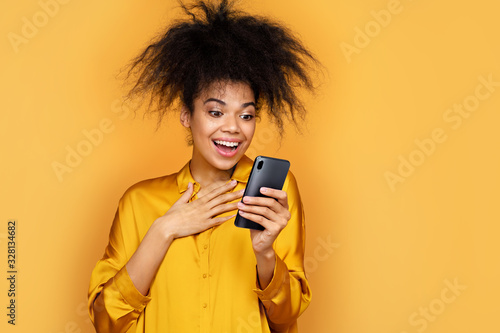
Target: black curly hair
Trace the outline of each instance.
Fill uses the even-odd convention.
[[[314,64],[320,64],[315,58],[295,36],[285,27],[264,17],[249,15],[235,9],[232,1],[224,0],[214,2],[209,0],[199,0],[189,6],[179,0],[180,6],[189,17],[185,20],[176,21],[156,40],[131,62],[127,77],[135,77],[133,86],[128,93],[129,98],[150,96],[148,112],[158,113],[158,127],[172,105],[177,101],[185,105],[193,113],[193,100],[212,83],[228,81],[247,83],[253,91],[259,110],[263,105],[282,134],[284,117],[298,126],[297,118],[304,119],[305,109],[294,89],[302,87],[314,92],[313,81],[310,74]]]

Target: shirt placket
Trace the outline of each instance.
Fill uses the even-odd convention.
[[[200,243],[201,248],[200,267],[200,295],[201,317],[201,324],[202,332],[208,332],[210,328],[210,312],[211,306],[209,301],[210,299],[210,287],[209,282],[210,278],[209,269],[210,238],[213,229],[209,229],[201,234]]]
[[[208,332],[210,329],[210,291],[209,278],[210,278],[209,269],[210,238],[212,231],[212,227],[198,235],[197,240],[198,240],[197,245],[199,249],[200,257],[200,301],[199,305],[200,311],[200,332]],[[200,187],[196,181],[194,184],[194,193],[196,193],[192,198],[191,201],[197,199],[197,193]]]

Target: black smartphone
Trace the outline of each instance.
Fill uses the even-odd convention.
[[[263,156],[257,156],[254,162],[243,196],[267,197],[260,192],[260,188],[265,187],[282,190],[290,165],[290,162],[286,160]],[[237,227],[260,230],[264,230],[265,228],[259,224],[249,220],[241,216],[238,212],[234,223]]]

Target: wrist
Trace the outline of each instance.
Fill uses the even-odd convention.
[[[264,289],[268,286],[271,281],[273,277],[274,268],[276,263],[276,259],[274,249],[271,249],[263,252],[255,253],[256,257],[257,264],[258,284],[260,289]]]
[[[263,251],[256,251],[254,250],[255,255],[258,261],[261,260],[270,261],[268,260],[273,260],[275,256],[275,252],[273,248],[268,249]]]
[[[151,229],[153,229],[155,234],[161,237],[163,242],[169,244],[176,238],[177,238],[176,234],[166,222],[161,218],[156,219],[153,224]]]

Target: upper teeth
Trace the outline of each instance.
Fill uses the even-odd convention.
[[[238,146],[239,143],[237,142],[232,142],[217,140],[215,140],[215,143],[229,147],[234,147]]]

